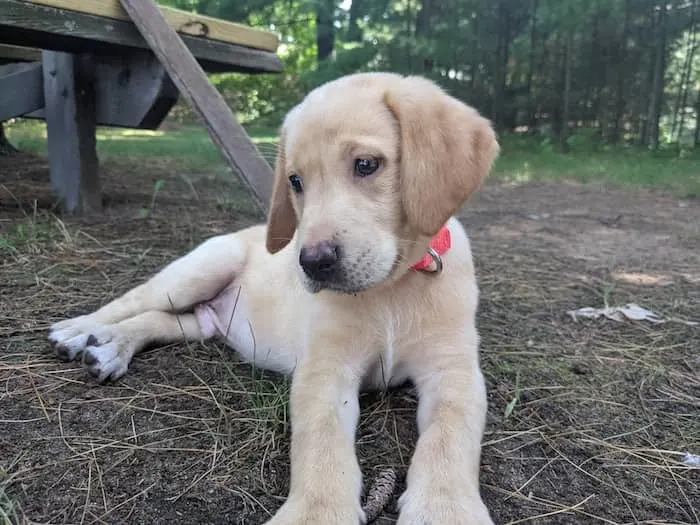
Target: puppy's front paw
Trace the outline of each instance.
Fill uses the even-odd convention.
[[[90,375],[100,382],[119,379],[126,374],[130,360],[134,353],[134,344],[114,325],[103,325],[90,322],[89,317],[85,316],[56,323],[51,329],[49,339],[55,346],[58,357],[64,360],[69,361],[80,359]]]
[[[103,327],[90,322],[89,316],[81,316],[55,323],[50,329],[48,339],[54,346],[58,357],[65,361],[71,361],[80,358],[84,350],[88,346],[92,328],[101,328]]]
[[[117,339],[110,340],[103,343],[94,337],[94,344],[87,346],[83,354],[82,361],[89,374],[100,382],[104,382],[108,380],[114,381],[122,377],[126,374],[133,351],[129,347],[128,342]]]
[[[453,490],[444,490],[436,488],[423,491],[413,491],[409,488],[399,499],[400,514],[396,525],[494,525],[489,513],[486,507],[479,496],[473,497],[467,497]]]
[[[310,496],[305,498],[289,498],[270,521],[264,525],[360,525],[365,523],[365,516],[358,502],[354,504],[349,502],[345,504],[339,501],[323,502]]]

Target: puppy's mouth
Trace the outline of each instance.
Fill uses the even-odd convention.
[[[321,280],[312,278],[307,275],[304,276],[304,284],[308,291],[312,293],[317,293],[324,290],[328,290],[344,294],[356,294],[364,291],[378,284],[369,274],[352,274],[340,271],[331,277]]]
[[[354,272],[338,271],[324,279],[315,279],[305,274],[302,269],[304,285],[309,292],[316,293],[327,290],[344,294],[357,294],[377,286],[389,279],[391,272],[382,277],[366,270]]]
[[[337,292],[349,295],[360,293],[371,287],[371,286],[362,287],[355,285],[350,285],[342,283],[330,282],[322,282],[305,279],[305,285],[308,291],[314,294],[326,290]]]

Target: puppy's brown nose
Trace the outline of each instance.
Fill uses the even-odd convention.
[[[333,278],[338,266],[339,254],[339,246],[335,243],[331,241],[324,241],[312,246],[305,246],[300,250],[299,262],[302,268],[308,277],[316,281],[327,281]]]

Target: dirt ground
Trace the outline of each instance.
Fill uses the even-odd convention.
[[[97,386],[78,365],[57,361],[45,337],[51,322],[86,312],[122,292],[209,236],[250,224],[258,220],[233,177],[178,173],[177,167],[147,162],[108,162],[104,167],[105,213],[100,217],[72,218],[53,215],[46,162],[31,156],[0,157],[0,510],[11,523],[139,523],[260,524],[282,503],[288,486],[287,381],[238,363],[234,353],[217,344],[181,344],[143,353],[135,359],[126,378],[113,385]],[[700,524],[700,469],[684,465],[684,453],[700,454],[700,328],[679,321],[700,321],[700,202],[647,192],[560,183],[513,185],[491,184],[464,211],[464,221],[471,235],[481,290],[479,321],[483,366],[488,383],[490,409],[482,461],[482,492],[497,524]],[[367,481],[390,466],[400,475],[395,497],[377,523],[394,523],[396,501],[416,437],[414,393],[407,387],[386,394],[364,395],[358,438],[359,457]],[[632,301],[669,319],[662,324],[600,320],[574,321],[566,312],[573,308],[623,305]],[[166,181],[152,206],[154,185]]]

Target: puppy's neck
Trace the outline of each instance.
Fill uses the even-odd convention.
[[[451,235],[448,227],[445,224],[438,233],[432,238],[425,254],[422,259],[412,266],[411,270],[429,273],[440,273],[443,268],[442,256],[451,248]]]

